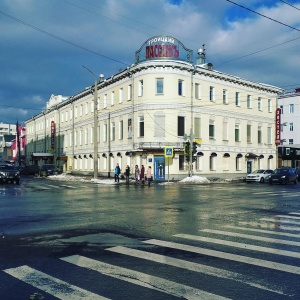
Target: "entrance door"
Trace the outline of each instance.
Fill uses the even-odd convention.
[[[247,161],[247,172],[248,174],[252,173],[252,161]]]
[[[154,157],[154,179],[157,180],[165,180],[165,157],[161,156],[161,157],[156,156],[158,157]]]

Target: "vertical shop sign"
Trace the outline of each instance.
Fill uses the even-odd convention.
[[[55,125],[54,121],[51,121],[51,149],[54,150],[55,148]]]
[[[280,130],[281,124],[280,125],[281,119],[281,110],[282,109],[278,108],[276,110],[276,134],[275,143],[277,146],[280,145],[281,134]]]

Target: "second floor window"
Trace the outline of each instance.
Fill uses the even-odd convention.
[[[236,106],[240,106],[240,96],[239,92],[236,92],[235,97],[235,104]]]
[[[163,78],[157,78],[156,81],[156,94],[163,94],[164,92],[164,82]]]
[[[293,131],[293,123],[291,123],[293,122],[289,123],[289,127],[290,131]]]
[[[210,90],[209,99],[211,102],[215,100],[215,94],[214,87],[210,86]]]
[[[210,120],[209,123],[209,137],[210,139],[214,139],[215,137],[215,125],[213,120]]]
[[[178,80],[178,95],[183,96],[184,94],[183,88],[184,88],[183,84],[183,80]]]
[[[289,113],[294,113],[294,104],[290,104],[289,107]]]
[[[185,117],[179,116],[178,117],[178,134],[176,135],[180,136],[184,136],[185,130]]]
[[[139,119],[139,137],[144,137],[144,116],[140,116]]]

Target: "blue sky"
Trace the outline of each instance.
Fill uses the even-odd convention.
[[[96,74],[103,73],[106,78],[134,63],[134,54],[147,39],[156,35],[165,34],[177,38],[188,48],[194,50],[194,63],[197,51],[204,43],[206,48],[207,62],[211,62],[216,70],[244,78],[277,86],[291,91],[300,86],[299,77],[300,64],[299,59],[300,32],[277,23],[244,9],[225,0],[68,0],[0,0],[0,69],[0,122],[16,123],[17,118],[21,123],[38,113],[45,108],[51,94],[60,94],[66,96],[74,95],[93,83],[94,78],[81,65],[86,66]],[[292,0],[283,1],[275,0],[235,0],[234,2],[295,28],[300,28],[300,1]],[[299,9],[293,7],[284,3],[285,1]]]

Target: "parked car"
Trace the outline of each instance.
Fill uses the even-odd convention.
[[[269,180],[269,184],[277,183],[282,184],[287,184],[290,182],[294,182],[294,184],[297,184],[297,175],[294,168],[284,167],[283,168],[279,168],[274,170],[274,171],[271,175]]]
[[[53,164],[47,164],[43,165],[40,169],[40,176],[44,176],[55,175],[62,173],[61,172],[57,166]]]
[[[14,166],[10,165],[0,165],[0,182],[4,183],[9,182],[14,182],[17,184],[21,183],[20,182],[20,175],[19,170],[17,170]]]
[[[40,172],[39,166],[35,165],[26,165],[28,166],[24,166],[20,171],[20,174],[23,175],[38,175]]]
[[[266,181],[266,177],[273,172],[273,170],[267,169],[260,169],[258,170],[257,170],[252,173],[251,173],[246,176],[246,182],[260,182],[262,183]]]

